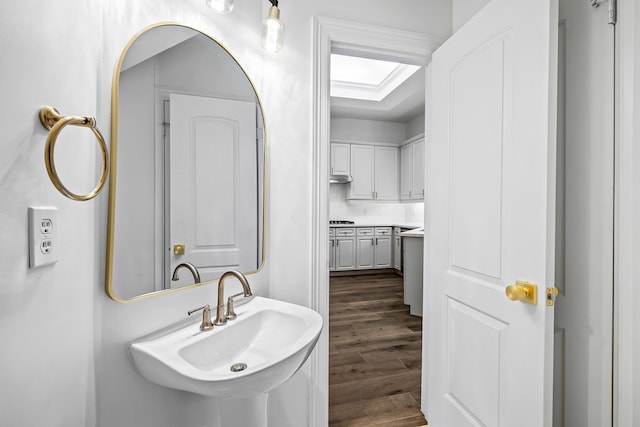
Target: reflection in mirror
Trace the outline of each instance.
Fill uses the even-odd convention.
[[[264,168],[263,114],[254,87],[243,70],[227,50],[209,37],[193,29],[176,24],[160,24],[138,33],[123,52],[114,77],[112,115],[112,154],[106,286],[108,295],[119,302],[194,284],[194,275],[181,272],[177,281],[171,280],[174,271],[182,262],[194,265],[203,283],[218,278],[223,272],[232,269],[248,273],[257,271],[263,263]]]

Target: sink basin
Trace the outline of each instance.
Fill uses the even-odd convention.
[[[322,329],[322,318],[317,312],[305,307],[276,300],[256,296],[246,303],[236,307],[237,318],[222,326],[215,326],[212,331],[199,331],[199,322],[174,330],[156,333],[138,340],[130,344],[130,353],[139,372],[150,381],[163,386],[207,396],[223,398],[243,398],[255,396],[269,391],[289,379],[304,363],[313,349]]]

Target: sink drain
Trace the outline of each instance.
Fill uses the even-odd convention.
[[[239,372],[244,370],[247,368],[247,364],[245,363],[236,363],[231,366],[230,369],[233,372]]]

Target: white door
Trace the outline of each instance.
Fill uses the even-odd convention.
[[[557,35],[557,2],[553,0],[493,0],[434,53],[432,64],[429,128],[431,133],[426,148],[427,168],[425,302],[426,337],[422,355],[428,369],[422,383],[426,400],[422,403],[430,425],[437,427],[489,426],[547,427],[552,423],[553,308],[545,305],[545,288],[553,286],[554,280]],[[507,287],[515,285],[518,279],[537,284],[537,302],[510,301],[505,294]]]
[[[227,270],[254,271],[258,264],[258,208],[256,122],[256,105],[251,102],[174,94],[170,95],[170,181],[169,185],[170,215],[169,243],[170,259],[168,277],[179,263],[190,262],[198,268],[203,281],[214,279]],[[193,279],[183,272],[177,286],[191,283]],[[174,254],[174,245],[185,245],[185,254]]]
[[[556,305],[555,328],[554,427],[607,427],[612,423],[613,270],[614,114],[614,42],[615,26],[608,24],[608,9],[605,3],[596,8],[581,0],[560,0],[558,113],[558,189],[556,269],[556,282],[560,292]]]

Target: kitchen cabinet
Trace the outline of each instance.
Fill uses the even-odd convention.
[[[355,228],[335,228],[331,227],[329,234],[329,265],[330,271],[352,270],[356,268],[355,264],[356,260],[355,232]]]
[[[392,231],[391,227],[375,227],[375,262],[374,264],[375,268],[391,268],[392,256]]]
[[[392,247],[391,242],[392,234],[391,227],[357,227],[356,248],[356,269],[366,269],[387,268],[391,268],[391,253]]]
[[[357,233],[357,238],[356,269],[372,269],[374,266],[374,242],[375,238],[373,228],[358,228]]]
[[[400,200],[419,200],[424,198],[424,138],[420,139],[405,145],[400,148]]]
[[[394,227],[393,232],[393,267],[395,270],[402,271],[402,253],[403,247],[402,242],[402,238],[400,235],[401,232],[407,230],[400,227]]]
[[[424,260],[423,256],[424,234],[422,229],[408,231],[403,233],[402,237],[404,241],[404,277],[403,281],[404,287],[404,303],[410,306],[410,315],[422,316],[423,308],[423,268]]]
[[[349,194],[349,199],[372,200],[398,200],[398,176],[399,158],[398,147],[351,144],[350,155],[350,171],[353,179],[350,185]]]
[[[331,143],[330,148],[330,175],[350,175],[350,144],[340,143]]]

